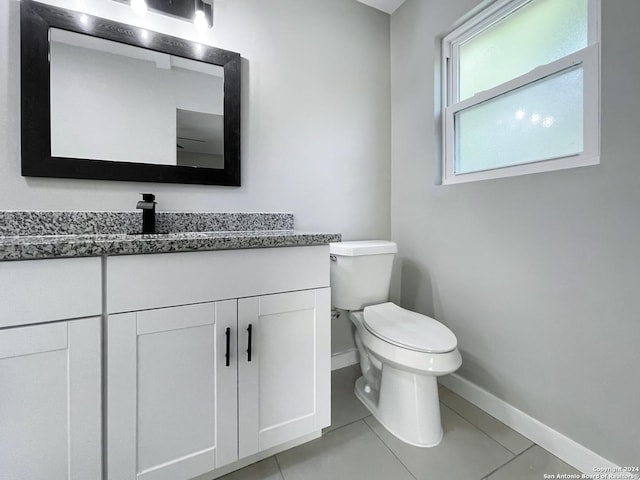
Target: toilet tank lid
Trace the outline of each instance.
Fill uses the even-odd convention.
[[[347,256],[374,255],[381,254],[393,254],[397,253],[397,245],[395,242],[383,240],[367,240],[363,241],[333,242],[329,244],[330,250],[330,254],[336,255]]]

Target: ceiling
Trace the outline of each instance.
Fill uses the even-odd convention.
[[[405,0],[357,0],[360,2],[382,11],[391,14],[401,5],[403,4]]]

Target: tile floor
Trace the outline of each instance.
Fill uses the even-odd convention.
[[[580,474],[575,469],[444,387],[440,389],[441,410],[445,437],[439,447],[423,449],[404,444],[386,431],[369,413],[353,393],[353,385],[360,373],[356,366],[332,371],[332,425],[324,430],[322,437],[222,477],[225,480],[542,480],[545,474]]]

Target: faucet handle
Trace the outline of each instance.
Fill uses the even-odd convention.
[[[143,201],[146,202],[155,202],[155,196],[154,194],[146,193],[141,193]]]

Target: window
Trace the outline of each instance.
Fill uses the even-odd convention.
[[[443,167],[443,183],[448,184],[599,164],[599,0],[501,0],[474,16],[444,38],[442,43]]]

